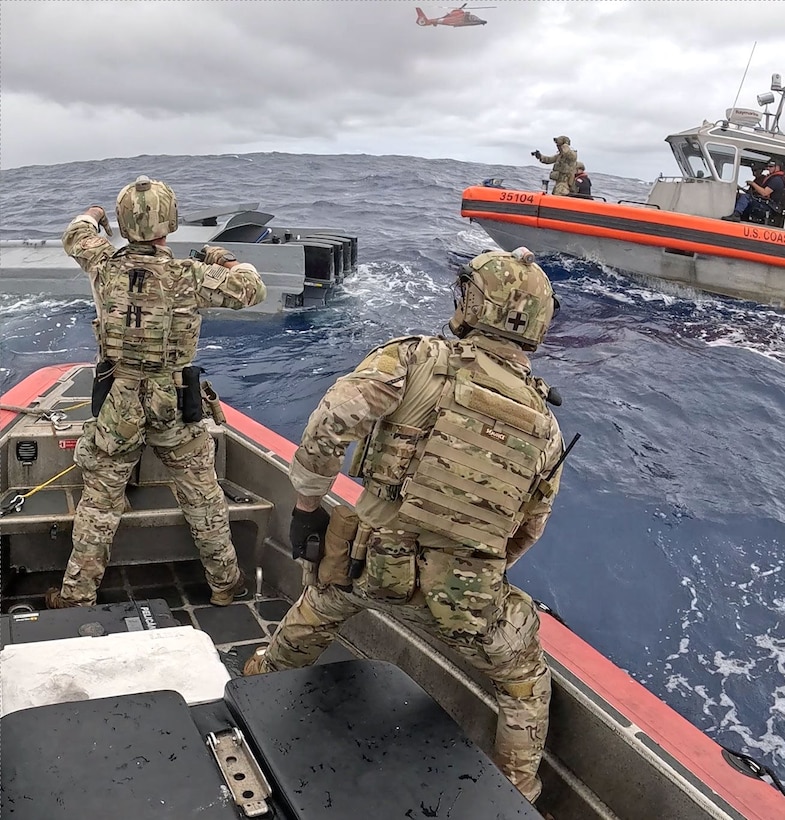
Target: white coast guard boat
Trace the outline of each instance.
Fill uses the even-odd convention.
[[[601,263],[646,281],[652,278],[686,285],[694,289],[785,307],[785,204],[754,217],[754,221],[731,222],[720,219],[733,211],[739,186],[755,176],[754,168],[763,167],[773,158],[785,163],[785,136],[780,127],[785,94],[779,73],[772,76],[771,91],[757,97],[766,112],[736,108],[727,109],[725,117],[666,137],[682,176],[657,178],[645,202],[628,201],[608,202],[604,197],[552,196],[542,191],[521,191],[500,187],[500,183],[469,187],[463,191],[461,215],[480,225],[498,245],[508,252],[523,244],[539,255],[562,254]],[[770,114],[767,106],[775,102],[775,93],[780,96],[776,112]]]
[[[541,638],[553,671],[554,689],[546,753],[541,772],[545,789],[536,809],[527,803],[483,754],[492,747],[495,726],[494,699],[462,661],[384,614],[363,613],[348,624],[317,667],[243,679],[230,676],[271,632],[301,588],[301,569],[290,557],[286,541],[294,494],[285,472],[296,446],[225,404],[226,424],[209,426],[216,445],[216,468],[226,495],[233,536],[246,576],[257,579],[256,593],[225,608],[210,607],[201,567],[163,468],[151,452],[145,452],[127,495],[127,503],[97,607],[42,612],[44,590],[60,581],[70,550],[70,531],[82,484],[71,455],[89,410],[92,366],[63,364],[34,372],[3,396],[0,417],[0,521],[4,615],[0,617],[3,748],[0,813],[11,820],[168,820],[267,817],[309,820],[431,818],[462,820],[553,817],[564,820],[780,820],[785,816],[785,795],[759,776],[766,771],[728,753],[548,614],[542,614]],[[326,503],[355,503],[361,487],[340,475]]]
[[[337,229],[281,226],[273,223],[273,215],[258,210],[255,203],[241,203],[181,215],[178,229],[166,239],[176,257],[186,257],[206,244],[218,244],[232,251],[240,260],[255,264],[267,287],[267,299],[260,304],[240,312],[220,309],[210,311],[247,319],[259,313],[276,313],[288,308],[320,306],[326,303],[334,290],[357,266],[357,238]],[[77,264],[64,253],[60,239],[0,239],[0,291],[7,294],[45,294],[49,296],[92,297],[89,281]],[[125,244],[114,222],[111,240],[118,247]]]

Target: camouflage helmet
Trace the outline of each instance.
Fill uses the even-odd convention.
[[[535,350],[543,340],[559,305],[547,276],[534,259],[534,255],[524,247],[511,252],[486,251],[473,259],[461,269],[458,278],[460,295],[456,300],[456,310],[448,325],[456,336],[462,338],[472,330],[489,333],[516,341],[528,350]]]
[[[124,187],[117,196],[116,213],[121,236],[133,242],[147,242],[164,237],[177,229],[178,217],[176,196],[170,187],[161,181],[153,180],[143,175],[137,178],[135,182]]]
[[[576,170],[579,171],[585,171],[585,165],[584,163],[580,161],[576,163]]]
[[[570,137],[562,135],[552,138],[558,147],[564,144],[570,145]]]

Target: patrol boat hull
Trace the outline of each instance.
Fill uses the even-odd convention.
[[[537,254],[557,253],[603,264],[648,282],[653,278],[716,294],[778,306],[785,306],[785,229],[771,225],[731,222],[648,207],[643,204],[611,203],[574,197],[556,197],[544,193],[474,186],[463,191],[461,215],[480,225],[499,246],[508,251],[524,245]]]
[[[206,312],[247,319],[259,314],[277,313],[289,308],[318,307],[326,304],[334,290],[357,267],[357,238],[337,229],[282,226],[271,223],[273,215],[256,210],[254,203],[221,207],[183,215],[177,230],[168,236],[168,244],[177,258],[187,257],[192,250],[198,250],[205,244],[219,244],[231,251],[241,260],[255,264],[267,287],[267,299],[260,304],[242,311],[215,309]],[[23,295],[36,294],[58,297],[92,297],[89,279],[74,261],[65,255],[60,239],[0,239],[0,289],[3,293]],[[115,223],[112,242],[119,247],[125,244]]]
[[[177,800],[209,798],[196,784],[217,783],[217,772],[193,757],[217,726],[239,725],[272,782],[277,816],[313,819],[343,816],[401,817],[401,787],[417,817],[538,817],[536,812],[492,773],[489,763],[464,738],[491,752],[496,719],[492,694],[463,661],[385,614],[365,612],[348,622],[324,660],[369,659],[377,666],[333,664],[329,671],[299,670],[233,682],[210,651],[189,649],[199,637],[216,647],[228,667],[240,667],[256,646],[268,639],[288,605],[302,590],[300,567],[291,559],[286,541],[294,494],[285,472],[296,446],[227,405],[225,426],[208,425],[216,444],[216,470],[226,494],[233,537],[246,576],[257,581],[256,595],[221,609],[210,607],[199,563],[163,468],[151,452],[145,452],[129,491],[110,566],[99,593],[99,603],[123,602],[138,609],[142,628],[163,617],[150,599],[165,598],[182,627],[130,636],[76,637],[47,644],[31,633],[46,629],[62,639],[65,621],[81,616],[80,636],[114,631],[105,614],[70,610],[40,614],[45,588],[59,581],[70,552],[70,530],[81,487],[78,468],[65,473],[88,409],[92,367],[62,364],[35,372],[2,396],[2,404],[34,409],[33,413],[0,410],[0,509],[21,495],[25,501],[0,518],[4,612],[15,609],[0,629],[3,642],[17,633],[19,645],[3,647],[4,678],[2,800],[15,799],[21,820],[56,815],[26,808],[77,799],[79,820],[104,817],[108,801],[92,812],[96,789],[121,812],[133,804],[136,819],[194,816],[195,806]],[[771,820],[785,816],[785,795],[730,765],[716,744],[548,614],[542,614],[541,638],[553,672],[551,723],[541,773],[545,789],[537,807],[561,820],[640,820],[644,818]],[[163,672],[162,638],[188,647],[190,675]],[[113,663],[109,639],[148,648],[136,665]],[[341,474],[326,502],[354,505],[361,487]],[[445,780],[444,801],[427,785],[457,764],[469,792]],[[428,692],[459,725],[452,735],[406,675]],[[365,749],[357,770],[346,770],[344,750]],[[205,818],[232,817],[224,802],[206,807]],[[342,802],[344,814],[329,811],[331,804],[361,794],[372,805]],[[418,733],[418,720],[439,733],[435,744]],[[170,808],[151,806],[149,796],[156,788]],[[293,771],[278,753],[283,748],[301,763]],[[383,777],[369,791],[361,784],[372,771]],[[192,761],[184,770],[167,769],[182,754]],[[119,801],[110,784],[132,782]],[[164,734],[180,732],[178,749],[169,748]],[[457,750],[434,764],[435,747]],[[66,419],[46,420],[44,411],[63,411]],[[197,682],[214,688],[197,695],[190,688]],[[80,662],[87,650],[99,653],[98,661]],[[159,766],[166,775],[162,783],[149,781]],[[407,674],[397,677],[382,661],[393,663]],[[149,674],[149,683],[132,681],[132,674]],[[386,735],[382,715],[395,715]],[[395,754],[373,756],[393,743]],[[30,777],[39,759],[43,778]],[[356,710],[340,708],[357,695]],[[35,646],[43,647],[44,658],[30,654]],[[307,727],[315,720],[318,744]],[[457,800],[470,792],[474,803]],[[318,746],[318,760],[307,754]]]

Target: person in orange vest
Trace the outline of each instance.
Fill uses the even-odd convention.
[[[744,217],[747,221],[754,216],[764,217],[770,212],[781,215],[785,209],[785,176],[782,159],[774,159],[770,160],[767,166],[768,174],[760,183],[754,180],[748,183],[748,191],[739,193],[733,213],[721,218],[727,221],[740,222]]]
[[[583,198],[592,199],[591,193],[592,183],[590,178],[586,172],[584,163],[578,162],[576,166],[576,172],[572,187],[572,194]]]

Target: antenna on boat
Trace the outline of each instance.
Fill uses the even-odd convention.
[[[758,41],[754,41],[748,62],[741,80],[741,82],[732,106],[732,109],[735,109],[737,101],[738,101],[750,64]]]
[[[780,93],[780,100],[777,111],[776,111],[771,129],[771,133],[781,133],[779,127],[779,122],[783,112],[783,108],[785,104],[785,90],[783,87],[780,73],[776,73],[772,75],[771,87],[771,91]]]

